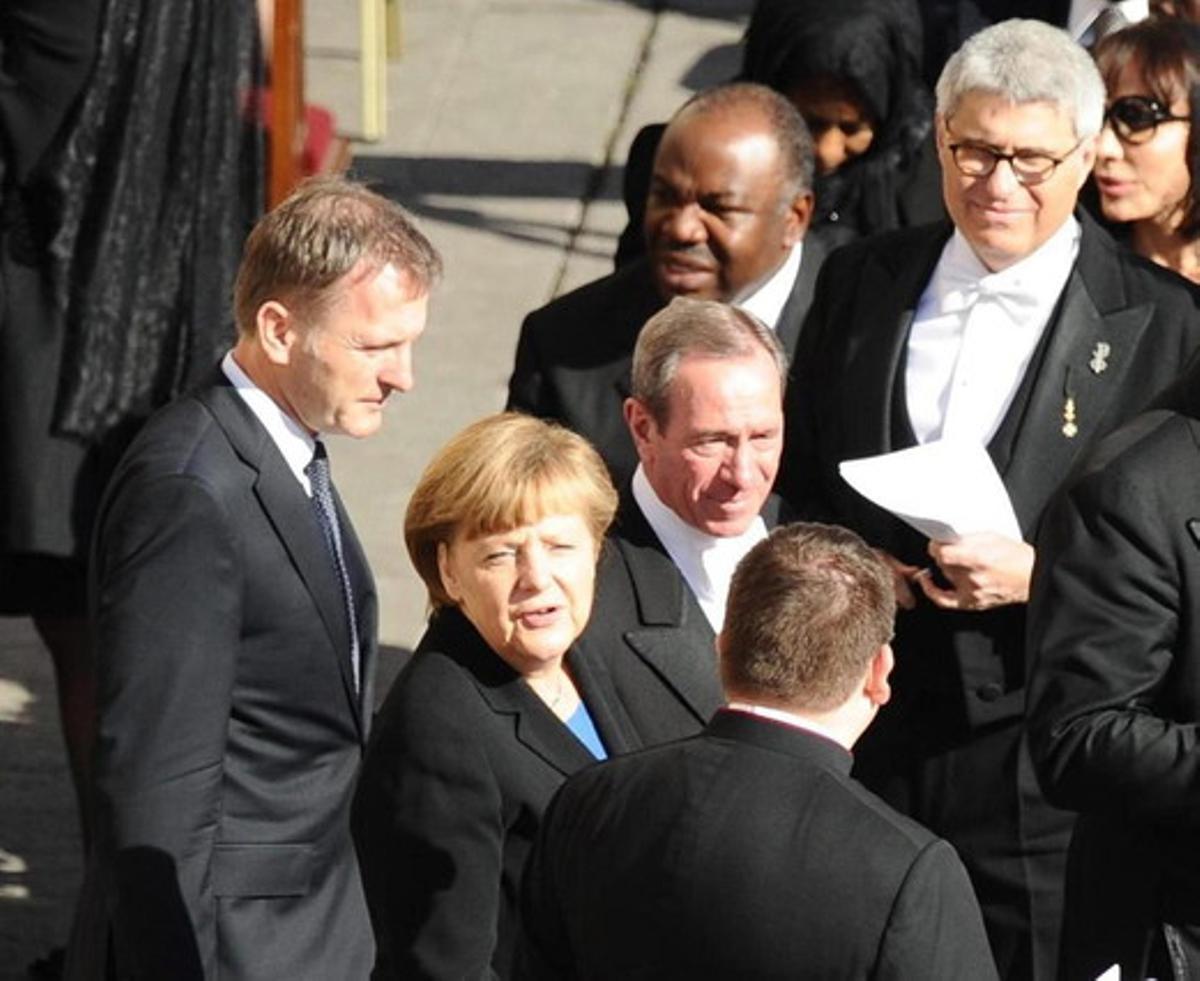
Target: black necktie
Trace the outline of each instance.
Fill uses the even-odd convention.
[[[312,500],[317,518],[330,551],[337,576],[340,581],[350,629],[352,669],[356,694],[360,689],[360,650],[353,592],[343,550],[339,523],[333,497],[330,467],[324,444],[317,440],[312,459],[304,471],[310,481],[312,492]]]

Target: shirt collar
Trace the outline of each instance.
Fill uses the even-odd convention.
[[[762,285],[742,299],[735,301],[737,306],[752,314],[773,330],[776,329],[783,308],[791,294],[801,265],[803,246],[802,241],[796,243],[783,263]]]
[[[307,494],[311,497],[311,486],[304,469],[312,459],[316,444],[315,439],[247,375],[234,358],[233,351],[228,351],[221,362],[221,369],[237,392],[269,434],[281,453],[288,466]]]
[[[767,719],[821,736],[845,748],[841,739],[828,728],[806,717],[778,708],[734,700],[728,703],[727,708],[732,711],[739,712]]]

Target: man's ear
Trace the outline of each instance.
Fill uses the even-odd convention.
[[[789,248],[804,238],[811,223],[814,207],[814,195],[810,190],[795,196],[790,205],[787,224],[786,243]]]
[[[934,129],[936,146],[939,151],[944,150],[946,146],[947,134],[944,115],[940,113],[935,113],[934,118]]]
[[[289,362],[293,347],[298,341],[297,325],[293,316],[285,305],[275,300],[268,300],[261,305],[256,313],[255,330],[259,344],[269,360],[275,364],[284,365]]]
[[[894,667],[894,655],[890,644],[883,644],[873,657],[869,665],[863,689],[865,696],[877,707],[881,707],[890,700],[890,691],[889,676]]]
[[[644,404],[635,397],[627,397],[624,402],[623,407],[624,417],[632,437],[640,459],[645,460],[645,453],[648,452],[656,425],[652,415]]]

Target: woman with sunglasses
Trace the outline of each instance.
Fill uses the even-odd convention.
[[[1108,104],[1093,174],[1104,218],[1121,226],[1133,251],[1200,283],[1200,155],[1200,26],[1176,20],[1143,22],[1108,36],[1095,48],[1095,58],[1108,90]]]

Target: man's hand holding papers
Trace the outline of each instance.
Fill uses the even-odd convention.
[[[935,582],[932,568],[919,569],[886,555],[895,575],[897,604],[906,609],[915,605],[914,582],[933,604],[946,609],[980,610],[1027,601],[1034,556],[1033,547],[1021,540],[1020,530],[1006,491],[985,449],[977,444],[943,440],[873,457],[842,462],[839,469],[843,477],[857,491],[893,513],[930,538],[929,553],[949,585],[949,589]]]

